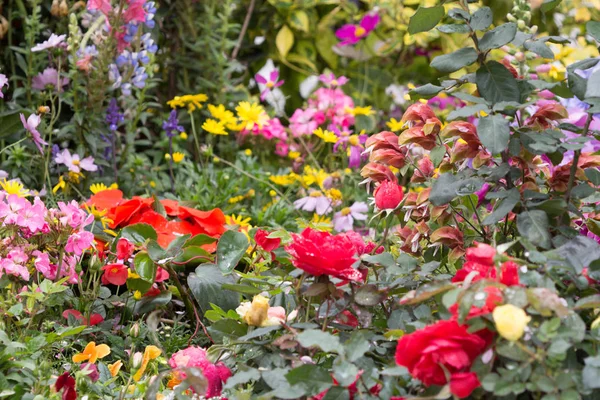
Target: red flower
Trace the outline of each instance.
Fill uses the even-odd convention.
[[[80,324],[88,326],[93,326],[98,324],[104,321],[102,315],[95,313],[91,314],[90,318],[86,321],[82,313],[76,310],[72,309],[66,309],[62,314],[63,317],[68,320],[69,316],[70,315],[80,322]]]
[[[128,269],[125,265],[121,264],[108,264],[101,269],[105,272],[102,276],[102,284],[106,285],[109,284],[113,284],[119,286],[125,284],[128,276]]]
[[[117,243],[116,248],[117,258],[121,260],[126,260],[130,258],[135,248],[134,244],[130,242],[126,239],[124,238],[120,238]]]
[[[170,278],[168,271],[160,267],[157,267],[156,275],[155,280],[156,283],[162,282]]]
[[[310,228],[306,228],[300,235],[296,234],[292,234],[293,242],[284,249],[292,256],[292,262],[295,267],[301,269],[310,274],[316,276],[327,275],[345,280],[362,281],[362,274],[351,266],[358,260],[355,257],[356,251],[354,243],[346,235],[333,235],[327,232],[322,232],[314,230]]]
[[[465,372],[463,373],[456,373],[451,375],[450,382],[450,390],[452,394],[460,398],[464,398],[469,396],[475,389],[481,385],[476,374],[472,372]]]
[[[75,388],[76,383],[75,379],[70,376],[67,371],[57,378],[57,380],[55,384],[55,388],[57,392],[64,388],[62,396],[62,400],[76,400],[77,394]]]
[[[488,341],[477,334],[468,333],[468,326],[460,325],[455,320],[442,320],[433,325],[428,326],[423,329],[404,336],[399,340],[396,351],[396,364],[406,367],[413,377],[422,381],[426,386],[433,385],[445,385],[447,381],[445,371],[451,374],[468,371],[476,357],[481,354],[488,345]]]
[[[498,280],[496,268],[494,264],[494,258],[496,251],[492,246],[485,244],[475,242],[476,246],[466,250],[466,261],[461,269],[457,271],[456,275],[452,279],[453,282],[463,282],[472,272],[476,272],[472,279],[472,283],[482,279],[489,279],[496,280],[505,285],[510,286],[515,286],[520,284],[518,272],[518,265],[511,261],[505,262],[500,268],[500,276]]]
[[[508,261],[502,264],[500,274],[501,272],[500,282],[505,285],[510,286],[515,286],[520,285],[520,282],[518,272],[518,268],[519,268],[517,264],[511,261]]]
[[[280,246],[281,242],[281,238],[268,238],[269,232],[265,231],[266,230],[257,229],[254,238],[256,244],[266,251],[271,252]]]
[[[375,203],[376,207],[380,210],[393,210],[399,205],[402,200],[404,195],[402,187],[395,182],[387,180],[381,183],[374,191]]]
[[[466,318],[468,319],[487,314],[491,313],[497,305],[503,303],[503,298],[501,290],[499,288],[492,286],[484,287],[484,291],[486,292],[486,297],[485,304],[481,307],[472,306]],[[454,303],[448,310],[453,314],[453,318],[458,318],[458,303]]]

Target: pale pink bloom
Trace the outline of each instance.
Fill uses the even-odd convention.
[[[59,219],[62,225],[68,225],[74,228],[83,228],[91,223],[94,219],[93,215],[87,213],[79,207],[79,205],[74,199],[70,203],[58,202],[59,208],[62,214]]]
[[[21,211],[32,206],[25,198],[22,198],[14,194],[10,194],[3,202],[0,202],[0,219],[3,219],[3,225],[12,224],[16,224],[18,220]]]
[[[342,86],[346,83],[348,82],[348,78],[344,77],[346,76],[341,76],[337,78],[335,77],[334,73],[329,73],[331,74],[323,74],[319,76],[319,80],[329,87],[338,87]]]
[[[88,54],[76,61],[76,65],[78,69],[85,72],[89,72],[91,65],[92,57],[93,56]]]
[[[192,346],[174,353],[168,362],[172,369],[183,368],[200,368],[204,377],[207,381],[207,387],[205,395],[204,393],[205,398],[217,397],[221,395],[222,387],[231,375],[231,371],[221,362],[214,364],[208,360],[206,351],[199,347]],[[177,374],[180,379],[185,379],[187,375],[183,372],[178,370]]]
[[[103,14],[107,15],[111,10],[112,9],[110,0],[88,0],[87,7],[88,10],[100,10]]]
[[[302,135],[311,135],[312,133],[318,126],[317,122],[313,119],[317,111],[317,110],[310,108],[306,110],[298,109],[294,113],[290,119],[290,129],[294,137],[298,137]]]
[[[65,248],[66,251],[74,253],[77,256],[81,255],[87,249],[92,245],[95,236],[91,233],[86,231],[82,231],[71,234],[68,239]]]
[[[363,202],[355,202],[351,207],[345,208],[335,214],[333,219],[334,229],[339,232],[348,231],[352,230],[353,226],[354,220],[366,220],[367,216],[365,213],[367,213],[369,208],[367,204]]]
[[[5,86],[9,87],[8,86],[8,80],[4,74],[0,74],[0,98],[4,98],[4,94],[2,92],[2,88]]]
[[[56,265],[50,264],[49,254],[36,250],[31,254],[36,257],[34,261],[34,265],[37,271],[39,271],[45,278],[54,280],[56,277],[57,269]]]
[[[71,154],[68,149],[64,149],[63,151],[57,154],[54,161],[58,164],[63,164],[68,167],[69,171],[76,173],[80,173],[82,169],[88,171],[97,171],[98,167],[94,163],[94,158],[90,156],[80,160],[80,156],[76,153],[72,155]]]
[[[66,34],[61,35],[57,35],[53,33],[52,33],[50,37],[45,41],[36,45],[36,46],[32,47],[31,50],[33,52],[37,52],[57,47],[63,44],[63,43],[66,38]]]
[[[0,260],[0,271],[15,276],[20,276],[24,280],[28,281],[30,277],[29,272],[25,264],[27,263],[28,257],[22,249],[18,248],[13,248],[8,254],[6,258]]]
[[[310,195],[297,200],[294,203],[295,208],[310,212],[315,212],[319,215],[322,215],[332,210],[331,209],[332,203],[330,199],[318,191],[313,191]]]
[[[40,133],[37,128],[41,122],[41,116],[34,114],[30,114],[26,121],[24,114],[21,113],[20,116],[21,121],[24,127],[32,136],[33,141],[39,151],[43,154],[43,150],[42,146],[48,144],[42,138]]]
[[[70,82],[69,78],[64,78],[60,79],[59,74],[57,70],[53,68],[46,68],[43,72],[33,77],[32,82],[32,88],[41,91],[45,90],[49,87],[56,89],[57,84],[59,84],[58,92],[62,92],[62,87],[66,85]]]

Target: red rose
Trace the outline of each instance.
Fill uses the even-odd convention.
[[[108,264],[101,269],[105,272],[102,276],[102,284],[106,285],[109,284],[113,284],[119,286],[125,284],[128,277],[128,269],[125,265],[121,264]]]
[[[257,229],[254,237],[256,244],[266,251],[271,252],[280,246],[281,242],[281,238],[268,238],[269,232],[261,229]]]
[[[72,309],[68,309],[63,312],[62,316],[68,320],[70,315],[74,317],[80,324],[89,326],[93,326],[98,324],[104,321],[102,315],[95,313],[92,314],[87,322],[82,313],[76,310]]]
[[[510,286],[515,286],[520,284],[518,272],[518,265],[511,261],[505,262],[500,268],[500,276],[498,280],[494,259],[496,252],[495,248],[489,245],[475,242],[475,246],[466,250],[466,261],[461,269],[457,271],[455,275],[452,279],[453,282],[463,282],[472,272],[476,272],[472,279],[472,283],[482,279],[489,279],[496,280],[505,285]]]
[[[130,258],[135,248],[135,245],[127,240],[126,238],[120,238],[117,243],[116,248],[116,250],[117,258],[121,260],[126,260]]]
[[[456,373],[451,375],[450,382],[450,390],[452,394],[460,398],[464,398],[469,396],[475,389],[481,385],[476,374],[472,372],[465,372],[463,373]]]
[[[489,342],[477,334],[469,333],[467,325],[460,325],[454,320],[442,320],[433,325],[428,326],[423,329],[404,336],[399,340],[396,351],[396,364],[406,367],[414,378],[421,380],[426,385],[445,385],[447,381],[445,371],[451,374],[468,371],[476,357],[480,355],[487,346]]]
[[[478,263],[488,265],[493,265],[496,252],[495,248],[487,244],[475,242],[474,241],[475,247],[467,248],[466,253],[466,260],[469,262]]]
[[[390,181],[383,181],[377,188],[374,192],[375,202],[376,207],[380,210],[393,210],[399,205],[403,198],[403,190],[401,186],[394,182]]]
[[[505,285],[510,286],[516,286],[520,284],[518,272],[518,268],[519,268],[517,264],[511,261],[508,261],[502,264],[500,274],[501,272],[500,282]]]
[[[491,313],[497,305],[503,303],[503,298],[501,290],[499,288],[492,286],[484,287],[484,291],[486,292],[486,297],[485,304],[481,307],[472,306],[466,318],[468,319],[487,314]],[[454,303],[448,310],[453,314],[453,318],[458,318],[458,303]]]
[[[346,235],[333,235],[330,233],[317,231],[307,227],[301,234],[292,234],[293,242],[284,249],[292,256],[292,262],[295,267],[301,269],[310,274],[316,276],[327,275],[345,280],[362,281],[362,274],[351,266],[358,260],[355,258],[356,250],[354,244]]]

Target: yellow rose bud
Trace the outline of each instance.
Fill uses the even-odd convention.
[[[268,315],[269,306],[268,299],[260,295],[256,295],[253,299],[250,309],[244,317],[244,321],[251,326],[261,326],[263,322],[267,319]]]
[[[518,341],[523,335],[526,327],[531,319],[525,312],[524,310],[515,306],[510,304],[498,306],[493,310],[493,319],[499,334],[504,338],[510,341]]]

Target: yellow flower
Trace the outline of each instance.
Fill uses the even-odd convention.
[[[372,106],[361,107],[359,106],[349,110],[354,116],[361,115],[365,115],[367,116],[375,113],[374,112],[372,109]]]
[[[121,360],[119,360],[112,364],[110,364],[108,365],[108,369],[111,374],[112,377],[115,377],[119,372],[123,364]]]
[[[153,188],[155,188],[157,186],[155,181],[151,180],[149,183],[149,185]]]
[[[63,176],[61,175],[59,178],[59,182],[54,186],[52,190],[55,195],[57,193],[59,189],[62,189],[64,191],[66,188],[66,183],[64,180]]]
[[[241,101],[236,108],[237,116],[244,125],[244,129],[250,130],[256,125],[261,129],[265,123],[266,124],[269,118],[262,106],[256,103],[250,103],[246,101]]]
[[[386,123],[386,126],[393,132],[401,131],[404,125],[401,121],[397,121],[395,118],[391,118],[389,122]]]
[[[237,122],[235,117],[232,111],[227,110],[224,105],[221,104],[217,106],[209,104],[208,109],[212,117],[218,120],[225,125],[231,124],[235,124]]]
[[[290,151],[288,154],[288,158],[292,159],[296,159],[296,158],[300,157],[301,153],[297,151]]]
[[[181,132],[179,135],[180,139],[185,140],[189,139],[188,138],[188,136],[186,132]]]
[[[109,345],[103,344],[96,346],[95,342],[89,342],[82,353],[75,354],[72,358],[73,362],[81,363],[85,361],[94,364],[97,360],[102,358],[108,355],[111,351]]]
[[[254,197],[256,193],[254,189],[250,189],[246,194],[246,197]]]
[[[317,128],[317,129],[313,131],[313,134],[322,139],[324,142],[329,143],[336,143],[339,139],[339,137],[333,132],[328,130],[324,130],[321,128]]]
[[[242,215],[236,216],[235,214],[231,214],[231,215],[225,217],[226,224],[231,225],[236,225],[240,227],[240,228],[249,227],[250,225],[251,218],[249,217],[244,218]]]
[[[244,322],[251,326],[261,326],[267,320],[268,316],[269,304],[268,299],[260,295],[255,295],[249,309],[244,313],[243,318]]]
[[[137,291],[133,292],[133,298],[137,300],[141,300],[142,296],[142,292],[138,291],[140,290],[135,290]]]
[[[273,197],[277,195],[277,192],[274,190],[270,190],[269,193],[270,196]]]
[[[167,102],[170,107],[174,109],[178,107],[187,107],[189,112],[192,112],[203,107],[201,103],[207,101],[208,97],[204,94],[195,94],[197,95],[192,95],[176,96],[171,100]]]
[[[185,155],[185,154],[180,152],[176,152],[174,153],[173,154],[173,160],[175,163],[179,163],[184,159]]]
[[[168,153],[166,153],[164,157],[166,159],[164,160],[169,160],[171,159],[171,155]]]
[[[322,188],[323,183],[329,175],[325,171],[321,169],[315,169],[308,165],[304,167],[302,178],[301,176],[302,182],[305,186],[309,186],[313,184],[317,184],[318,186]]]
[[[25,189],[22,183],[17,180],[12,180],[8,181],[5,179],[2,181],[0,181],[0,187],[9,195],[16,195],[19,197],[26,197],[29,195],[29,191]]]
[[[213,119],[208,119],[202,124],[202,129],[212,134],[217,135],[228,135],[228,133],[225,129],[224,123],[222,122],[217,121]]]
[[[510,341],[518,341],[523,335],[526,327],[532,318],[526,314],[525,311],[511,304],[507,304],[505,305],[497,306],[492,313],[494,322],[497,330],[502,337]]]
[[[245,151],[244,149],[244,154],[247,156],[251,156],[252,154],[252,150],[250,149],[246,149]]]
[[[90,191],[94,194],[96,194],[102,191],[108,190],[109,188],[103,183],[95,183],[90,186]]]
[[[105,216],[108,212],[108,210],[99,210],[93,205],[89,206],[91,205],[84,204],[85,209],[96,218],[100,220],[101,223],[104,230],[106,231],[110,225],[111,224],[113,223],[113,220]]]
[[[157,347],[153,345],[149,345],[151,346],[146,346],[143,357],[141,366],[140,368],[133,377],[133,381],[137,382],[141,379],[143,374],[145,371],[150,360],[158,358],[161,354],[161,350]]]
[[[291,173],[287,175],[274,175],[269,177],[269,180],[274,183],[278,185],[285,186],[295,183],[298,178],[298,175],[294,173]]]
[[[139,279],[140,277],[140,275],[134,272],[130,269],[128,269],[128,279]]]
[[[335,202],[337,201],[341,201],[342,199],[342,195],[341,191],[335,188],[333,188],[326,191],[326,196],[330,199]]]
[[[241,195],[237,196],[235,196],[229,199],[228,202],[230,204],[235,204],[244,200],[245,197]]]

